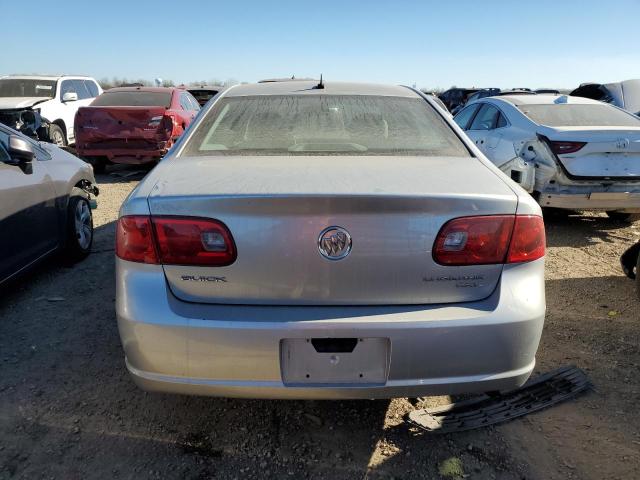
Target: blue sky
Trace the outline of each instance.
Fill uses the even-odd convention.
[[[156,78],[173,79],[176,83],[210,79],[252,81],[267,77],[324,75],[325,79],[411,84],[429,88],[457,86],[512,87],[573,87],[584,81],[613,81],[640,77],[640,0],[523,2],[515,1],[341,1],[327,0],[210,2],[205,1],[145,2],[112,0],[99,7],[93,2],[63,1],[52,7],[51,2],[0,0],[2,18],[16,21],[3,22],[0,73],[82,73],[98,77]]]

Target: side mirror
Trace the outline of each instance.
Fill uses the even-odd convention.
[[[62,101],[65,102],[77,101],[78,100],[78,96],[76,92],[67,92],[63,94]]]
[[[34,152],[32,147],[30,143],[22,138],[16,135],[10,135],[7,150],[11,158],[15,161],[22,163],[31,163],[34,156]]]

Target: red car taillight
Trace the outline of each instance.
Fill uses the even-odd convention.
[[[225,266],[234,262],[237,256],[234,241],[227,227],[222,223],[215,220],[191,217],[153,216],[126,216],[119,219],[116,236],[116,254],[119,258],[130,261],[146,263],[172,265]]]
[[[545,229],[542,217],[531,215],[520,215],[515,217],[515,223],[506,263],[517,263],[531,261],[541,258],[545,255],[546,245]]]
[[[586,142],[581,142],[559,141],[549,141],[552,151],[556,154],[565,154],[574,153],[578,151],[586,145]]]
[[[433,258],[438,264],[451,266],[515,263],[535,260],[545,255],[545,234],[543,220],[538,216],[494,215],[489,216],[460,217],[447,222],[441,229],[435,241],[433,252]]]
[[[159,263],[154,241],[153,238],[153,231],[150,217],[146,216],[126,216],[119,219],[116,228],[116,254],[119,258],[135,262],[155,264]]]

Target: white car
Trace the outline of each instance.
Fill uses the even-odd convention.
[[[103,91],[96,80],[90,77],[82,76],[24,76],[13,75],[0,77],[0,122],[25,134],[46,141],[50,141],[61,147],[75,142],[74,125],[75,114],[80,107],[87,106]]]
[[[613,218],[624,221],[629,220],[633,214],[640,212],[640,118],[614,106],[585,98],[562,95],[521,95],[484,98],[469,104],[453,118],[481,151],[506,174],[534,196],[542,206],[574,210],[604,210]]]

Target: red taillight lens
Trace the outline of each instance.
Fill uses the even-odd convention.
[[[224,266],[233,263],[236,258],[236,250],[231,234],[225,225],[218,221],[207,219],[176,217],[153,217],[153,223],[157,240],[159,256],[162,264],[195,265]]]
[[[514,215],[496,215],[491,216],[462,217],[450,221],[443,226],[436,240],[433,255],[436,262],[445,265],[495,264],[504,262],[508,248],[514,221]]]
[[[153,238],[153,232],[150,217],[146,216],[125,216],[118,219],[116,234],[116,255],[122,259],[135,262],[158,264],[158,259]]]
[[[546,244],[544,223],[542,217],[529,215],[531,216],[515,216],[515,222],[514,229],[507,258],[507,263],[515,263],[531,261],[543,257],[545,253]]]
[[[557,141],[551,141],[550,144],[552,151],[556,154],[565,154],[574,153],[580,150],[587,142],[579,142]]]
[[[230,232],[225,225],[216,220],[188,217],[179,217],[163,216],[159,217],[137,216],[126,216],[119,219],[116,237],[116,255],[121,259],[137,262],[159,264],[214,266],[224,266],[233,263],[237,256],[234,242]]]
[[[433,252],[433,258],[439,264],[451,266],[514,263],[534,260],[543,256],[545,240],[543,218],[536,216],[494,215],[488,216],[464,217],[451,220],[442,227],[435,241]]]

